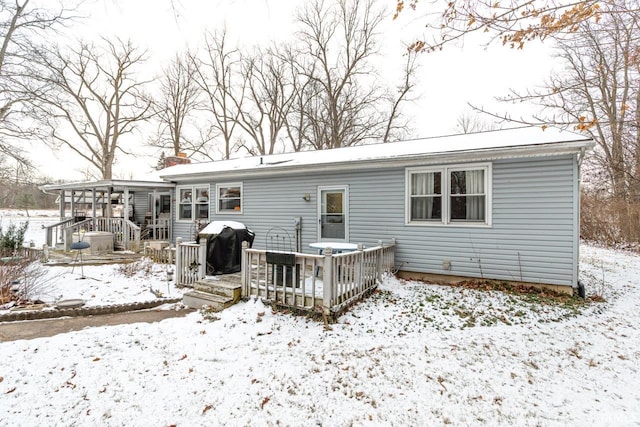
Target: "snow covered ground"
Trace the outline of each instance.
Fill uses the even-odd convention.
[[[522,425],[527,426],[640,425],[640,259],[638,255],[583,245],[581,259],[582,279],[589,293],[604,297],[607,302],[540,304],[535,298],[498,292],[434,286],[388,278],[376,293],[340,318],[329,330],[315,320],[274,312],[258,300],[241,303],[211,317],[198,313],[153,324],[137,324],[92,328],[48,338],[0,343],[0,425],[31,426],[108,426],[323,425]],[[110,267],[92,267],[84,272],[101,280],[76,280],[71,276],[61,282],[92,302],[134,300],[150,286],[167,289],[163,274],[153,264],[148,271],[141,267],[131,279]]]
[[[58,301],[72,299],[83,299],[86,306],[93,306],[148,301],[157,299],[150,289],[161,292],[164,297],[180,297],[184,291],[167,285],[167,269],[174,270],[171,266],[156,264],[146,259],[134,263],[117,265],[72,267],[65,266],[41,267],[42,276],[37,278],[30,293],[31,300],[39,300],[52,305]],[[0,210],[0,223],[4,231],[11,222],[17,226],[28,220],[29,225],[25,235],[25,244],[32,244],[40,248],[45,241],[45,232],[42,227],[59,222],[58,212],[49,210],[31,211],[28,218],[25,211],[9,210]],[[0,314],[6,313],[11,306],[0,306]],[[41,264],[36,262],[34,268],[40,268]],[[52,306],[45,309],[53,309]]]
[[[44,310],[54,309],[55,303],[63,300],[82,299],[85,306],[96,306],[150,301],[158,299],[152,290],[166,298],[172,298],[181,297],[185,289],[177,289],[174,285],[167,282],[167,269],[173,269],[172,266],[162,265],[151,262],[147,257],[139,261],[129,264],[98,266],[87,266],[79,267],[57,266],[51,267],[37,263],[32,267],[39,268],[43,275],[30,284],[31,290],[29,294],[31,300],[44,302],[47,306]],[[13,304],[0,305],[0,314],[7,313]]]

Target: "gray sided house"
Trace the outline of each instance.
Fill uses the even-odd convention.
[[[160,171],[161,178],[175,184],[172,200],[172,239],[193,240],[199,226],[214,220],[242,222],[256,234],[253,248],[267,249],[270,230],[284,230],[290,237],[292,251],[318,253],[310,244],[319,242],[363,244],[368,247],[396,239],[396,267],[407,274],[431,274],[516,281],[574,288],[578,286],[580,164],[586,150],[593,146],[592,141],[574,133],[548,128],[527,127],[514,129],[318,151],[293,153],[175,166]]]

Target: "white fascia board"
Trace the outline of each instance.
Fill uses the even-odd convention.
[[[207,182],[212,180],[284,175],[294,173],[330,172],[379,168],[400,167],[466,162],[488,161],[501,159],[554,156],[579,153],[582,149],[591,149],[595,144],[590,140],[579,140],[567,142],[540,144],[512,147],[505,147],[489,149],[477,149],[453,152],[438,152],[419,155],[415,154],[385,158],[351,160],[339,162],[311,164],[296,164],[290,165],[282,164],[264,167],[258,166],[250,168],[214,171],[204,171],[193,173],[184,172],[179,174],[172,174],[162,175],[163,179],[183,183]]]
[[[137,188],[171,188],[175,187],[175,184],[167,181],[139,181],[117,180],[103,180],[99,181],[77,182],[57,184],[48,184],[39,186],[39,189],[46,191],[73,190],[88,190],[101,188],[118,187],[125,187],[134,189]]]

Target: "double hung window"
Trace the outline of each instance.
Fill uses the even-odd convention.
[[[243,190],[242,183],[229,183],[227,184],[216,184],[216,195],[217,199],[216,208],[216,213],[222,214],[223,213],[229,213],[242,214],[242,196]]]
[[[491,225],[490,198],[491,169],[490,164],[470,164],[436,167],[407,169],[407,205],[406,209],[407,223],[412,224],[454,224]]]
[[[209,185],[205,186],[190,186],[186,187],[182,186],[177,188],[178,220],[194,220],[209,219]]]

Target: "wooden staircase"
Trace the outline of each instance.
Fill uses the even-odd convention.
[[[183,295],[183,303],[189,307],[199,309],[206,305],[216,311],[220,311],[238,302],[241,296],[241,280],[239,274],[229,274],[227,275],[216,276],[213,278],[205,278],[195,283],[192,291],[188,292]]]

